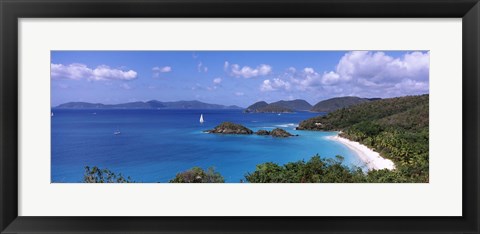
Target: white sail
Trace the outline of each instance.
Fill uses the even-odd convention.
[[[203,115],[204,114],[201,114],[200,119],[200,123],[203,123],[204,122]]]
[[[51,117],[55,116],[54,115],[52,111],[51,113]]]

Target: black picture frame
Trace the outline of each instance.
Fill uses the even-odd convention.
[[[403,233],[407,232],[479,233],[479,228],[479,136],[479,106],[480,6],[477,0],[256,0],[123,0],[114,1],[102,0],[98,1],[90,0],[0,0],[1,28],[0,87],[1,91],[0,102],[0,233],[7,233],[258,233],[317,233],[362,232]],[[18,216],[18,80],[18,18],[58,18],[60,17],[71,18],[81,17],[92,18],[194,17],[287,18],[295,17],[320,18],[326,17],[345,18],[359,17],[384,18],[462,18],[462,55],[463,63],[462,67],[463,153],[463,215],[459,217],[30,217]]]

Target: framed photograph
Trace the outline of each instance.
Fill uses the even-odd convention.
[[[75,0],[39,1],[1,1],[1,76],[0,233],[159,233],[262,232],[317,233],[359,232],[413,233],[430,232],[479,233],[478,169],[479,115],[479,5],[477,0],[357,1],[207,1],[103,1]]]

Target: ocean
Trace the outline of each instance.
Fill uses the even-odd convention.
[[[300,160],[308,160],[316,154],[325,157],[343,156],[345,165],[361,165],[359,158],[345,146],[339,143],[325,139],[326,136],[335,135],[335,132],[298,131],[294,129],[300,121],[319,115],[319,113],[303,112],[277,114],[271,113],[242,113],[242,110],[83,110],[53,109],[54,116],[51,117],[51,183],[78,183],[82,181],[85,166],[104,168],[131,178],[138,182],[148,183],[167,182],[180,172],[196,166],[204,168],[213,167],[230,183],[239,183],[247,172],[253,172],[258,164],[269,162],[283,164]],[[225,120],[243,125],[255,131],[260,129],[271,130],[278,127],[300,136],[287,138],[273,138],[269,136],[245,135],[222,135],[203,133],[204,130],[212,129]],[[203,125],[198,121],[202,113],[205,121]],[[120,134],[113,134],[118,130]]]

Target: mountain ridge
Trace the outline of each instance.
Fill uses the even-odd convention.
[[[234,105],[225,106],[227,105],[214,104],[202,102],[197,100],[187,101],[183,101],[163,102],[156,100],[152,100],[144,102],[142,101],[124,103],[114,104],[91,103],[87,102],[69,102],[61,104],[52,108],[57,109],[244,109]]]
[[[282,100],[275,102],[269,104],[272,105],[276,105],[280,106],[294,110],[299,111],[309,111],[313,106],[309,103],[306,101],[302,99],[297,99],[293,100],[285,101],[287,100]]]
[[[294,99],[296,100],[292,100],[288,101],[282,100],[270,103],[268,103],[264,101],[260,101],[253,104],[247,107],[245,110],[246,113],[287,113],[297,111],[308,111],[312,106],[307,101],[300,99]]]
[[[374,98],[363,98],[352,96],[345,96],[341,97],[337,97],[324,100],[320,101],[312,107],[310,111],[315,112],[331,112],[335,111],[339,109],[346,108],[355,105],[367,102],[379,100],[380,99]]]
[[[345,108],[362,103],[376,101],[381,100],[381,98],[363,98],[352,96],[342,96],[340,97],[336,97],[320,101],[313,106],[308,102],[302,99],[297,99],[288,101],[282,100],[270,103],[263,101],[259,101],[247,107],[245,110],[246,113],[279,113],[299,111],[324,112],[331,112],[340,109]]]

